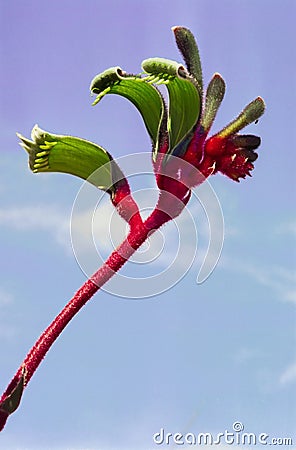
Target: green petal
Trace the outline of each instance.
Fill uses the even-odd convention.
[[[172,154],[177,146],[190,135],[199,118],[201,107],[200,95],[195,82],[182,65],[174,61],[161,58],[151,58],[143,61],[142,66],[143,70],[151,76],[146,79],[152,82],[165,83],[169,93],[169,106],[168,127],[170,143],[168,154]]]
[[[128,75],[118,67],[114,67],[98,75],[92,80],[90,88],[91,92],[98,95],[93,104],[97,103],[107,94],[118,94],[130,100],[136,107],[141,114],[148,132],[152,140],[154,148],[158,149],[160,128],[165,115],[165,107],[163,99],[159,91],[151,83],[147,83],[145,79],[138,76]]]
[[[118,173],[122,172],[113,160],[110,154],[104,149],[96,144],[80,138],[69,136],[51,134],[41,129],[36,124],[32,131],[31,135],[32,141],[17,133],[17,135],[21,141],[21,145],[29,154],[29,166],[33,172],[61,172],[74,175],[86,180],[97,187],[108,192],[114,192],[113,180],[118,178]],[[100,171],[96,172],[100,167]]]

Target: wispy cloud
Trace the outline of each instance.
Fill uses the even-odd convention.
[[[284,386],[291,383],[296,382],[296,362],[294,362],[284,369],[280,376],[280,384]]]
[[[145,251],[137,252],[137,260],[141,263],[153,259],[153,264],[167,267],[168,261],[172,261],[177,255],[176,264],[181,267],[189,265],[185,255],[192,254],[194,259],[195,252],[198,247],[199,255],[205,255],[211,234],[213,240],[218,234],[221,228],[221,223],[213,219],[210,224],[202,207],[195,202],[180,215],[176,220],[165,225],[148,239],[148,245]],[[123,239],[127,232],[128,227],[124,221],[118,216],[108,199],[101,201],[98,209],[90,208],[75,208],[72,218],[71,229],[72,240],[74,244],[75,248],[79,247],[79,252],[90,252],[95,245],[100,251],[107,252],[112,251]],[[150,204],[143,202],[139,202],[144,217],[147,216],[147,212],[151,211],[151,203],[153,206],[156,200],[149,198]]]
[[[96,248],[101,251],[110,253],[123,239],[127,230],[127,225],[119,216],[114,208],[109,200],[102,200],[98,207],[94,206],[89,208],[75,208],[71,218],[71,237],[74,248],[74,250],[83,253],[87,253]]]
[[[72,253],[71,242],[78,262],[87,267],[86,272],[92,273],[105,258],[116,248],[126,235],[128,229],[127,225],[119,216],[110,202],[109,198],[103,195],[102,200],[98,201],[98,192],[88,189],[78,195],[74,205],[72,217],[64,212],[59,205],[23,205],[0,209],[0,225],[24,232],[42,231],[48,234],[68,251]],[[178,270],[181,275],[188,270],[195,258],[196,249],[198,258],[195,262],[196,275],[199,268],[203,266],[206,254],[206,273],[210,273],[217,261],[221,247],[220,242],[212,248],[219,250],[208,252],[209,241],[214,242],[217,236],[221,235],[221,215],[217,201],[212,199],[213,195],[211,188],[207,187],[199,190],[198,194],[194,193],[189,207],[178,217],[176,221],[165,226],[149,239],[147,246],[136,253],[134,257],[134,263],[144,264],[148,261],[164,270],[173,263],[172,270]],[[144,217],[154,208],[158,195],[158,190],[151,188],[149,192],[140,190],[134,193]]]
[[[38,231],[44,231],[50,233],[59,244],[67,248],[70,246],[69,229],[69,218],[63,211],[52,205],[38,205],[36,206],[16,206],[4,209],[0,209],[0,225],[24,232],[37,230]]]
[[[280,376],[280,378],[279,380],[281,385],[286,385],[296,381],[296,362],[294,362],[285,369]]]
[[[71,238],[76,256],[87,260],[88,271],[92,273],[107,255],[122,241],[127,231],[127,225],[118,215],[110,203],[108,199],[104,199],[96,210],[88,209],[77,210],[70,225],[71,217],[55,205],[17,206],[0,210],[0,226],[5,226],[23,232],[35,230],[41,230],[47,233],[68,252],[72,253]],[[210,227],[203,209],[196,201],[186,213],[182,213],[175,223],[171,223],[162,228],[159,233],[152,237],[149,243],[150,247],[148,251],[142,253],[138,252],[135,260],[142,264],[147,259],[153,261],[153,265],[166,268],[175,257],[174,270],[187,270],[191,265],[190,261],[194,259],[195,250],[197,249],[197,257],[194,264],[194,270],[198,271],[202,264],[207,252],[207,246],[211,235],[213,240],[221,231],[221,224],[219,220],[211,220]],[[296,304],[295,272],[289,268],[273,265],[267,266],[249,261],[243,261],[224,255],[220,266],[227,269],[245,274],[275,292],[281,299]],[[212,255],[207,255],[207,264],[213,268],[219,256],[217,251]],[[288,230],[294,230],[291,223],[284,228]],[[198,233],[198,241],[195,240],[195,233]],[[162,249],[162,242],[166,242]],[[98,251],[100,255],[98,260]]]
[[[222,266],[228,270],[242,273],[254,279],[256,282],[269,288],[282,300],[290,302],[296,303],[295,275],[295,271],[284,267],[272,265],[264,267],[262,264],[255,263],[252,261],[242,261],[235,258],[223,256]]]

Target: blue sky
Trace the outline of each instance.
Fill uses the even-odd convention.
[[[58,174],[34,175],[28,170],[26,153],[17,145],[16,131],[28,136],[34,123],[51,132],[78,135],[106,147],[114,157],[149,151],[150,142],[137,111],[124,99],[111,96],[92,108],[88,85],[95,74],[117,64],[129,72],[139,72],[141,60],[155,55],[181,60],[171,32],[172,25],[184,25],[191,29],[199,44],[206,84],[216,71],[226,79],[227,91],[216,121],[215,130],[226,124],[252,99],[260,95],[266,100],[266,113],[257,125],[250,125],[246,131],[263,137],[253,177],[237,184],[219,174],[209,180],[221,203],[225,224],[224,247],[218,265],[206,282],[197,285],[198,256],[186,275],[172,288],[151,298],[134,300],[100,292],[77,316],[55,344],[26,389],[19,409],[9,420],[0,440],[0,449],[76,450],[155,449],[152,437],[163,426],[167,432],[222,432],[240,420],[248,432],[267,433],[272,437],[293,437],[296,444],[294,429],[296,421],[295,282],[295,242],[296,224],[293,206],[295,195],[295,113],[295,64],[293,56],[295,1],[242,0],[124,1],[59,0],[46,1],[0,1],[1,40],[0,107],[1,116],[0,185],[0,385],[3,390],[34,341],[86,278],[73,255],[69,228],[72,206],[82,183],[80,179]],[[199,207],[194,202],[190,205],[203,250],[207,234]],[[102,220],[97,238],[103,252],[108,250],[107,229]],[[125,272],[134,277],[146,270],[144,265],[134,264]],[[191,236],[180,216],[179,227],[187,238],[185,249],[191,246]],[[147,269],[147,276],[165,264],[163,258]],[[162,229],[162,238],[172,239],[172,227]],[[108,211],[107,199],[102,201],[102,212]],[[151,188],[151,179],[140,180]]]

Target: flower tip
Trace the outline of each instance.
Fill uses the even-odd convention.
[[[264,101],[262,97],[260,96],[259,96],[255,99],[256,101],[261,103],[264,110],[265,110],[265,108],[266,106]]]
[[[225,81],[220,73],[216,72],[213,76],[209,84],[209,91],[207,94],[215,97],[220,98],[220,103],[222,102],[225,92],[226,88],[226,84]]]
[[[213,76],[213,79],[217,79],[220,80],[221,83],[225,85],[225,82],[221,74],[217,72],[215,72]]]
[[[171,27],[171,29],[173,32],[174,33],[181,31],[189,31],[188,28],[187,28],[183,26],[175,26]]]
[[[265,103],[261,96],[259,96],[249,104],[245,109],[245,111],[247,115],[250,122],[253,122],[258,119],[262,116],[265,110]]]
[[[92,106],[95,106],[98,102],[99,104],[99,102],[101,98],[100,94],[99,96],[98,94],[97,96],[93,102],[92,101]],[[92,95],[94,95],[93,92]]]
[[[23,135],[17,132],[16,135],[19,139],[20,140],[19,144],[26,152],[30,153],[32,142],[33,141],[31,141],[23,136]]]
[[[38,124],[35,124],[33,128],[32,127],[31,135],[31,139],[36,142],[37,142],[39,138],[40,138],[43,131],[39,128]]]
[[[171,29],[175,35],[179,33],[181,33],[185,36],[186,35],[184,34],[193,36],[192,33],[189,28],[182,26],[179,25],[171,27]]]
[[[243,111],[242,112],[241,116],[245,125],[247,125],[258,120],[263,114],[265,110],[265,104],[264,100],[260,97],[257,97],[257,98],[247,105]]]

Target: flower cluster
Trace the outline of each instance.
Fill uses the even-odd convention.
[[[198,47],[191,31],[183,27],[173,27],[177,45],[184,59],[186,65],[160,57],[145,59],[142,64],[143,73],[135,75],[127,73],[119,67],[113,67],[102,72],[93,79],[90,86],[91,93],[96,95],[94,106],[107,94],[116,94],[124,97],[133,103],[140,113],[152,142],[152,158],[157,183],[160,190],[160,198],[156,209],[161,209],[168,201],[168,192],[185,204],[189,201],[191,188],[198,185],[207,177],[219,172],[236,181],[251,175],[257,155],[255,151],[260,146],[260,138],[250,134],[243,135],[238,133],[246,126],[257,120],[263,114],[265,107],[264,102],[260,96],[247,105],[235,119],[215,135],[207,137],[225,93],[225,82],[219,73],[214,74],[205,92],[203,88],[203,79]],[[35,172],[57,171],[73,174],[87,180],[110,194],[113,204],[127,221],[141,222],[137,207],[131,196],[128,183],[120,169],[108,152],[97,144],[78,138],[50,134],[35,126],[32,132],[32,142],[20,135],[21,145],[28,151],[31,169]],[[168,89],[168,106],[158,88],[163,83]],[[180,213],[181,209],[172,204],[169,211],[170,219]],[[103,166],[105,170],[95,171]]]
[[[254,168],[253,164],[258,155],[255,151],[260,146],[260,138],[249,134],[243,135],[238,133],[247,125],[259,119],[265,108],[263,100],[259,97],[246,106],[237,118],[213,136],[207,137],[225,93],[225,84],[223,78],[215,73],[204,94],[202,73],[198,49],[192,33],[184,27],[173,27],[177,45],[185,61],[185,65],[162,58],[147,58],[142,64],[143,73],[136,75],[128,74],[119,67],[113,67],[96,76],[91,83],[91,92],[97,96],[93,104],[97,104],[107,93],[121,95],[133,103],[140,113],[152,142],[152,160],[159,193],[159,199],[151,215],[143,222],[137,204],[132,197],[128,182],[118,165],[107,151],[98,145],[77,137],[52,134],[40,129],[37,125],[33,128],[30,140],[18,134],[21,146],[29,153],[29,166],[33,172],[60,172],[76,175],[108,193],[119,214],[126,220],[130,227],[128,235],[122,243],[110,256],[102,266],[76,293],[60,313],[43,333],[29,352],[0,399],[0,432],[9,416],[18,408],[23,390],[53,343],[75,315],[104,283],[110,279],[153,232],[166,222],[179,215],[189,200],[192,188],[203,182],[208,176],[219,172],[236,181],[246,177]],[[158,84],[164,84],[168,91],[168,106],[158,88]]]
[[[203,89],[203,80],[198,48],[191,31],[183,27],[174,27],[173,30],[177,45],[184,59],[186,68],[182,64],[162,58],[151,58],[143,61],[142,66],[144,74],[136,75],[127,74],[119,67],[112,68],[96,76],[91,83],[91,92],[98,95],[94,103],[98,103],[107,93],[119,94],[129,99],[137,107],[143,118],[153,146],[153,160],[158,186],[163,190],[171,192],[179,197],[177,179],[189,188],[195,186],[210,175],[220,172],[236,181],[249,175],[254,166],[257,155],[254,150],[260,146],[260,138],[252,135],[240,135],[239,131],[249,124],[257,120],[263,114],[265,107],[264,102],[260,96],[246,106],[237,118],[213,136],[207,137],[225,93],[225,82],[219,73],[215,73],[204,94]],[[172,160],[170,156],[175,156],[189,163],[198,170],[188,174],[188,169],[182,169],[182,164]],[[168,108],[157,87],[160,83],[167,86],[169,100]],[[163,172],[168,172],[172,182],[165,181]]]

